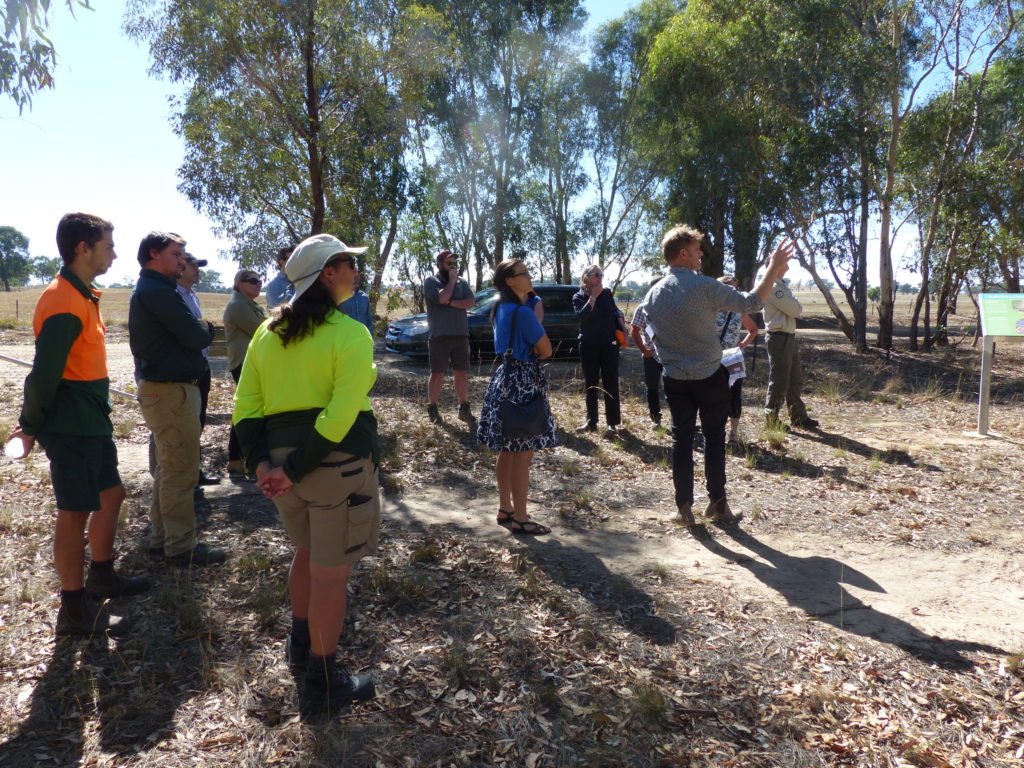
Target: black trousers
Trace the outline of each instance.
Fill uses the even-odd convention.
[[[729,417],[734,418],[740,418],[742,411],[742,392],[744,379],[739,377],[730,389]]]
[[[242,454],[235,430],[232,424],[229,428],[229,436],[227,452],[227,461],[237,461],[242,459]],[[242,366],[240,365],[230,371],[234,381],[237,385],[239,379]]]
[[[603,391],[607,425],[618,426],[621,422],[618,375],[619,363],[619,346],[614,343],[596,345],[581,345],[580,353],[586,389],[587,423],[597,426],[599,416],[598,405],[598,391]]]
[[[672,417],[673,457],[673,481],[677,506],[694,503],[693,485],[694,481],[693,444],[697,416],[700,415],[701,429],[705,440],[704,465],[708,495],[711,502],[726,498],[725,443],[725,430],[730,404],[730,389],[728,385],[728,372],[722,365],[711,376],[702,380],[680,380],[664,376],[666,397]]]
[[[654,356],[643,357],[643,366],[647,401],[651,418],[655,420],[660,420],[661,414],[661,395],[663,366]]]
[[[206,369],[202,377],[200,377],[197,383],[200,393],[201,400],[200,417],[201,428],[205,427],[210,389],[212,384],[212,378],[211,369],[207,363]]]

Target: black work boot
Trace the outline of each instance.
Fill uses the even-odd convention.
[[[437,403],[428,403],[427,410],[428,418],[432,424],[439,424],[443,422],[441,415],[440,415]]]
[[[87,595],[84,589],[61,592],[61,603],[56,620],[55,631],[56,636],[75,636],[91,638],[109,632],[116,635],[125,628],[120,618],[112,617]]]
[[[308,620],[293,617],[291,630],[286,640],[285,653],[291,672],[295,675],[303,674],[306,669],[310,655],[311,647]]]
[[[459,405],[458,412],[458,418],[469,425],[474,427],[476,424],[476,419],[470,409],[470,406],[468,402],[464,402]]]
[[[337,665],[335,656],[322,657],[310,655],[300,695],[300,714],[305,717],[315,717],[336,712],[355,701],[364,701],[375,697],[375,683],[370,675],[351,675]]]
[[[113,566],[113,560],[102,562],[91,561],[84,588],[89,596],[99,600],[139,594],[149,589],[150,585],[149,579],[143,576],[128,577],[116,572]]]

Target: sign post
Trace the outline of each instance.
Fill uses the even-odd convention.
[[[1024,341],[1024,293],[1013,294],[979,294],[980,319],[982,330],[982,351],[977,434],[981,436],[989,436],[989,410],[992,370],[996,340],[1018,343]]]

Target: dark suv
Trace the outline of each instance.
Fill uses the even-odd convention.
[[[579,289],[574,285],[536,284],[532,287],[542,301],[544,309],[544,326],[556,356],[576,356],[577,350],[578,322],[572,307],[572,297]],[[474,306],[467,311],[472,358],[494,357],[493,330],[490,321],[491,310],[498,296],[495,288],[487,288],[477,292]],[[393,321],[388,326],[385,337],[386,350],[412,356],[426,356],[428,335],[426,314],[418,314]]]

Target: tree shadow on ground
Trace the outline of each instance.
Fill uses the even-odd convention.
[[[90,639],[57,638],[52,655],[32,691],[29,714],[13,737],[0,746],[0,765],[10,768],[44,765],[75,766],[81,762],[88,720],[98,720],[98,739],[104,750],[128,757],[151,751],[160,739],[153,737],[176,730],[176,714],[183,700],[202,687],[202,655],[197,638],[182,642],[174,636],[181,626],[154,626],[152,608],[133,598],[123,602],[128,628],[118,640],[103,634]],[[192,617],[193,623],[202,623],[202,601],[198,596],[169,589],[152,599],[175,604],[177,617]]]
[[[905,450],[897,449],[880,450],[841,434],[826,432],[820,429],[813,430],[802,430],[797,434],[803,439],[829,446],[835,449],[853,453],[864,458],[872,459],[877,458],[884,463],[898,465],[933,472],[942,472],[941,467],[927,463],[921,463]]]
[[[80,653],[80,643],[70,639],[57,640],[52,654],[32,693],[29,713],[16,734],[0,746],[0,764],[8,768],[33,768],[38,765],[53,764],[64,766],[77,766],[82,758],[86,717],[90,714],[82,706],[91,699],[91,690],[83,686],[82,672],[77,663]],[[105,638],[94,642],[107,642]]]
[[[555,582],[578,593],[587,600],[604,616],[619,623],[623,628],[642,638],[659,645],[670,645],[675,641],[678,629],[675,625],[658,615],[658,608],[653,598],[627,578],[612,572],[598,557],[578,547],[566,545],[553,538],[519,537],[529,551],[534,562]]]
[[[745,553],[732,550],[717,541],[712,531],[705,529],[695,537],[709,552],[745,568],[762,583],[778,592],[791,605],[801,610],[809,616],[842,630],[896,646],[926,663],[933,663],[950,670],[960,671],[972,668],[975,662],[964,656],[964,652],[983,652],[1006,655],[1006,650],[983,644],[939,638],[929,635],[907,622],[876,610],[847,591],[844,584],[883,594],[884,588],[859,571],[834,558],[814,556],[798,557],[788,555],[762,542],[740,527],[722,527],[721,531],[735,542],[764,560],[758,560]]]

